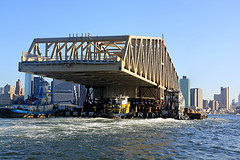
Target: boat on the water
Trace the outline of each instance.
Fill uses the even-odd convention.
[[[56,112],[57,111],[53,109],[48,111],[33,111],[29,110],[15,109],[11,107],[2,107],[4,108],[0,108],[0,117],[3,118],[36,118],[49,117],[55,114]],[[40,107],[42,107],[41,105]]]
[[[52,116],[56,113],[57,109],[57,108],[55,105],[47,103],[46,102],[42,103],[43,102],[38,100],[40,99],[32,98],[30,99],[28,99],[21,104],[12,104],[12,105],[0,108],[0,117],[3,118],[33,118],[44,117],[48,117]]]
[[[188,117],[189,115],[189,119],[193,120],[194,119],[200,119],[200,120],[208,118],[208,114],[199,112],[197,111],[195,111],[190,108],[191,109],[186,109],[188,110],[187,113]]]

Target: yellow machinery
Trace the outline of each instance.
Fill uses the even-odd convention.
[[[121,115],[128,114],[130,111],[130,102],[128,102],[128,97],[118,97],[114,99],[112,99],[111,104],[104,105],[105,110],[106,112],[118,115],[120,114]]]

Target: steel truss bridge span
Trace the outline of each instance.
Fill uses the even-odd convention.
[[[159,97],[163,98],[164,94],[164,91],[169,89],[176,91],[180,89],[179,84],[179,78],[167,48],[162,38],[126,35],[124,36],[106,36],[84,37],[49,38],[35,38],[27,52],[23,51],[21,62],[19,64],[19,71],[72,82],[92,86],[109,86],[113,90],[120,90],[125,87],[125,91],[118,91],[125,93],[129,85],[130,86],[138,87],[141,86],[147,86],[154,87],[159,89]],[[137,91],[131,95],[137,97]]]

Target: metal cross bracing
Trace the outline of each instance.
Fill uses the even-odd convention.
[[[179,90],[179,78],[167,48],[162,38],[137,36],[125,35],[127,36],[107,36],[85,37],[50,38],[38,38],[34,39],[28,51],[29,52],[23,52],[22,60],[19,66],[20,71],[42,75],[53,78],[65,80],[92,86],[97,85],[102,86],[111,84],[112,85],[126,85],[149,86],[154,86],[159,87],[163,95],[164,90]]]
[[[23,61],[65,61],[76,60],[97,61],[116,61],[119,56],[120,58],[123,53],[123,50],[125,46],[125,40],[126,42],[125,36],[116,36],[116,38],[112,37],[80,37],[58,38],[38,38],[34,39],[27,53],[30,54],[29,57],[24,58]],[[41,48],[43,43],[45,48]]]

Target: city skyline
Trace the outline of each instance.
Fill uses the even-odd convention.
[[[21,94],[23,89],[23,94],[25,89],[26,90],[25,95],[24,94],[25,100],[28,96],[35,95],[33,96],[38,95],[38,92],[36,88],[39,88],[40,79],[42,79],[44,83],[49,84],[50,84],[55,81],[64,82],[64,81],[53,79],[48,78],[49,82],[45,80],[47,79],[46,78],[41,76],[30,74],[26,74],[25,77],[25,79],[27,79],[23,87],[21,84],[21,80],[19,78],[16,82],[16,85],[11,85],[7,83],[5,86],[0,86],[0,95],[3,94],[2,91],[4,92],[4,88],[7,86],[12,87],[14,87],[14,90],[15,94]],[[229,95],[230,93],[229,87],[221,87],[220,89],[221,93],[219,94],[215,93],[213,99],[217,101],[221,104],[221,103],[224,105],[220,107],[228,106],[225,108],[229,108],[231,104],[235,104],[236,103],[240,105],[240,93],[239,93],[237,102],[234,101],[237,99],[232,99],[232,103],[230,103]],[[190,88],[190,80],[185,76],[184,76],[180,79],[180,83],[181,91],[182,92],[184,97],[187,95],[189,101],[189,105],[186,104],[186,98],[185,101],[185,107],[190,107],[190,99],[192,98],[190,94],[191,89],[192,90],[199,89],[201,90],[201,97],[203,97],[203,92],[201,88]],[[31,85],[31,89],[29,89],[30,85],[27,85],[27,87],[25,87],[26,83],[30,83]],[[202,98],[201,98],[204,102],[206,100]],[[223,100],[220,99],[224,99],[224,102],[220,102]],[[225,99],[222,97],[229,97]],[[206,101],[212,101],[212,99],[208,100]],[[36,83],[35,81],[37,80],[38,82]],[[72,83],[70,82],[65,82],[68,83]],[[52,85],[49,86],[52,87]],[[50,85],[45,85],[48,86]],[[30,90],[32,91],[27,91]]]
[[[231,88],[230,99],[237,99],[240,91],[239,75],[234,73],[238,66],[238,62],[240,58],[238,45],[240,41],[238,38],[240,34],[239,28],[240,24],[238,20],[240,16],[239,10],[240,2],[234,0],[210,1],[200,1],[174,0],[169,2],[161,1],[153,1],[149,4],[144,1],[129,1],[105,3],[94,1],[97,5],[91,6],[91,2],[84,2],[72,1],[56,3],[57,1],[48,2],[48,6],[43,0],[37,4],[40,10],[35,10],[36,2],[27,1],[12,3],[6,1],[2,2],[0,13],[3,24],[0,32],[3,38],[0,39],[1,44],[0,48],[3,56],[0,63],[1,73],[0,86],[5,86],[6,84],[15,85],[16,79],[21,79],[23,87],[25,74],[18,72],[18,63],[21,58],[22,50],[28,50],[34,38],[49,37],[67,37],[71,34],[75,34],[90,33],[94,36],[109,35],[124,35],[128,34],[133,35],[161,37],[162,32],[180,79],[185,74],[191,81],[191,88],[203,88],[203,98],[209,100],[213,99],[214,94],[218,93],[221,86],[228,86]],[[95,18],[97,14],[107,15],[108,19]],[[129,10],[132,14],[121,12],[124,10]],[[68,22],[56,25],[64,19]],[[76,19],[79,17],[91,17],[87,19]],[[91,13],[88,12],[89,4],[91,7]],[[51,12],[54,8],[56,12]],[[127,7],[124,2],[128,3]]]

